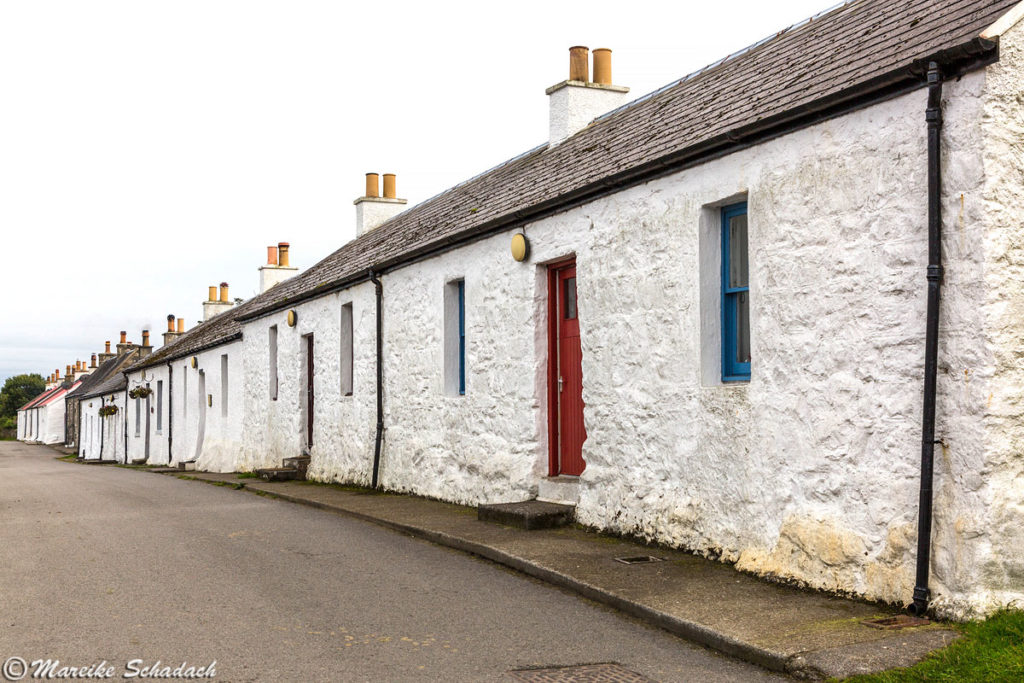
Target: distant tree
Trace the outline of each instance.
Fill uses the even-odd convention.
[[[7,417],[15,417],[19,408],[40,394],[45,390],[45,380],[41,375],[33,373],[14,376],[7,379],[0,391],[0,418]]]

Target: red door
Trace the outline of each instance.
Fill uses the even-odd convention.
[[[582,446],[586,436],[583,419],[581,348],[577,308],[576,267],[574,261],[553,266],[549,270],[550,309],[551,315],[549,334],[550,344],[549,390],[551,413],[549,417],[550,459],[550,475],[580,475],[586,466],[582,456]]]

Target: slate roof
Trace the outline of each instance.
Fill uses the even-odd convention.
[[[272,290],[243,302],[187,331],[170,343],[125,370],[129,372],[137,371],[186,356],[241,338],[242,330],[238,318],[259,303],[259,299],[269,294]]]
[[[802,125],[856,103],[924,85],[920,78],[929,58],[966,68],[994,58],[996,44],[979,36],[1019,0],[852,0],[782,32],[600,118],[553,149],[543,145],[405,211],[379,227],[350,242],[303,273],[280,284],[254,300],[245,311],[235,311],[235,318],[245,321],[362,280],[371,268],[379,271],[489,232],[514,226],[604,193],[610,186],[640,182],[714,154],[720,154],[777,132],[785,125]]]
[[[106,385],[113,379],[125,380],[120,371],[133,361],[133,353],[123,353],[107,359],[82,380],[82,385],[69,397],[74,398],[86,398],[117,390],[116,386],[108,390]]]
[[[38,406],[43,401],[61,387],[57,386],[46,390],[33,398],[20,408],[17,410],[27,410]]]

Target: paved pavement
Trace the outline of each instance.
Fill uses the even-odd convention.
[[[0,663],[11,657],[60,659],[61,665],[90,666],[105,660],[122,675],[127,661],[140,658],[146,664],[207,666],[213,660],[219,681],[511,681],[510,670],[540,666],[613,663],[657,681],[750,681],[780,679],[759,668],[718,655],[584,599],[492,564],[361,520],[227,488],[195,484],[130,469],[59,462],[48,448],[0,441]],[[305,485],[307,491],[335,489]]]

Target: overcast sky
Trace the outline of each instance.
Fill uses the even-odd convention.
[[[0,380],[24,372],[49,373],[99,350],[123,328],[136,343],[147,327],[158,345],[169,312],[195,325],[209,286],[227,280],[235,297],[253,296],[268,245],[290,241],[293,264],[305,269],[354,237],[354,199],[363,192],[365,172],[396,173],[398,193],[410,206],[547,140],[547,87],[568,77],[568,46],[583,45],[613,49],[613,80],[637,98],[834,4],[833,0],[619,2],[388,2],[236,1],[114,2],[0,1]]]

